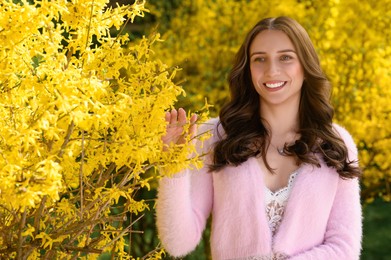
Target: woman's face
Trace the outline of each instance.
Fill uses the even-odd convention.
[[[300,99],[300,93],[304,78],[304,73],[295,48],[288,36],[284,32],[277,30],[264,30],[256,36],[250,46],[250,69],[253,84],[261,99],[261,104],[274,105],[278,105],[292,102],[299,105]]]

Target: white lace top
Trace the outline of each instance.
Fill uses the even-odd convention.
[[[299,172],[299,169],[290,174],[287,186],[276,191],[277,192],[273,192],[265,186],[264,191],[266,210],[267,215],[270,229],[271,229],[273,236],[274,236],[282,220],[285,207],[287,202],[295,179]]]

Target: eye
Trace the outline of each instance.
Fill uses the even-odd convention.
[[[255,62],[264,62],[266,59],[263,57],[256,57],[252,60]]]
[[[284,55],[282,56],[281,56],[280,60],[285,61],[289,61],[293,59],[294,58],[288,55]]]

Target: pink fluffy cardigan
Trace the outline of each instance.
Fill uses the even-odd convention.
[[[183,256],[193,251],[200,241],[208,218],[212,213],[211,251],[213,259],[244,259],[252,257],[267,258],[276,252],[288,255],[289,259],[296,260],[312,259],[317,260],[354,260],[359,259],[361,249],[362,229],[362,217],[359,193],[359,183],[357,179],[341,179],[335,170],[321,162],[321,167],[304,164],[300,173],[295,180],[282,221],[273,238],[266,218],[263,188],[263,173],[254,157],[237,167],[227,167],[216,173],[208,173],[206,168],[197,171],[186,170],[178,177],[161,179],[159,187],[156,208],[157,225],[160,238],[164,247],[169,254],[176,257]],[[338,125],[333,125],[348,147],[350,160],[357,160],[357,150],[352,138],[347,131]],[[209,129],[215,132],[218,119],[212,119],[206,127],[200,127],[200,133]],[[218,139],[215,133],[202,149],[206,149]]]

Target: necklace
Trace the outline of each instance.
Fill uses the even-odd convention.
[[[284,156],[286,155],[284,151],[284,147],[280,148],[279,148],[271,143],[269,144],[276,149],[279,155]]]
[[[286,155],[284,151],[284,148],[276,148],[279,155],[284,156]]]

